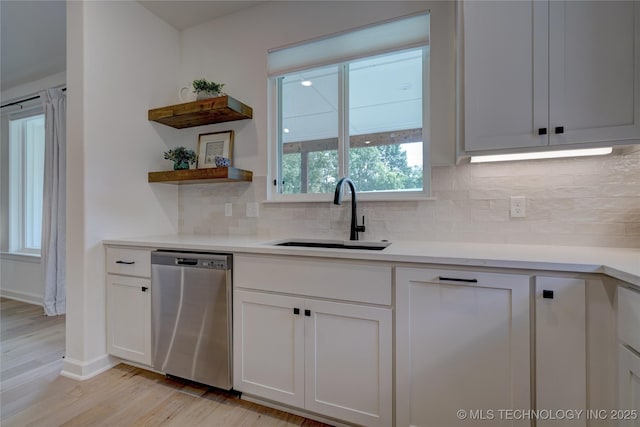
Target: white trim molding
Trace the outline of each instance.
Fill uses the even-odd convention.
[[[104,372],[119,364],[121,360],[107,354],[105,354],[92,360],[85,362],[76,359],[66,358],[60,375],[74,380],[81,381],[87,380]]]

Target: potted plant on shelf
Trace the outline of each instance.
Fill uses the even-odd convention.
[[[222,94],[222,90],[225,85],[221,83],[211,82],[203,78],[194,80],[192,84],[194,91],[197,95],[197,100],[205,99],[209,98],[216,97]]]
[[[170,160],[174,162],[174,170],[189,169],[189,164],[195,164],[197,157],[195,151],[188,149],[184,147],[178,147],[164,152],[164,159]]]

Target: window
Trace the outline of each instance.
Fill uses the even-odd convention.
[[[41,245],[42,213],[43,201],[44,153],[44,116],[39,109],[9,119],[9,192],[10,196],[9,211],[10,220],[9,239],[9,248],[10,252],[29,253],[39,253]]]
[[[378,49],[373,43],[362,52],[347,52],[345,58],[313,58],[309,52],[316,50],[319,57],[333,51],[332,40],[342,48],[352,38],[361,39],[362,33],[380,29],[375,26],[277,51],[269,68],[278,70],[271,75],[275,90],[275,124],[272,174],[274,187],[271,198],[293,200],[318,200],[314,195],[332,193],[340,177],[349,176],[354,182],[358,192],[385,198],[401,195],[417,194],[424,195],[428,190],[425,161],[428,145],[424,144],[425,131],[423,124],[428,104],[428,46],[428,14],[410,17],[420,24],[425,37],[407,44],[403,41],[393,49]],[[396,26],[403,20],[390,22]],[[397,27],[392,33],[401,32]],[[302,58],[298,64],[295,58]]]

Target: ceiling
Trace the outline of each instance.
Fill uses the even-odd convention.
[[[8,89],[66,71],[66,1],[62,0],[0,0],[0,90],[4,91]],[[167,1],[155,0],[139,2],[147,9],[177,29],[182,30],[237,11],[265,2],[240,0],[230,1],[202,1],[180,0]]]
[[[22,1],[0,0],[0,91],[62,72],[66,70],[66,2],[57,0],[43,1]]]
[[[160,0],[140,0],[139,2],[150,11],[177,29],[182,30],[238,11],[265,2],[265,0],[259,1],[247,1],[243,0],[225,1],[211,0],[207,1],[177,0],[172,1]]]

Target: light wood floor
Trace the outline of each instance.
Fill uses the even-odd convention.
[[[47,369],[53,363],[62,366],[65,347],[65,316],[45,316],[42,306],[26,303],[5,298],[0,298],[0,384],[6,386],[14,383],[35,370]]]
[[[322,427],[327,425],[308,419],[241,400],[233,394],[122,364],[89,380],[77,381],[59,376],[62,366],[64,350],[64,316],[45,317],[41,307],[0,298],[1,336],[0,426],[4,427],[111,426],[166,426],[193,427],[206,426],[287,427],[291,426]]]

